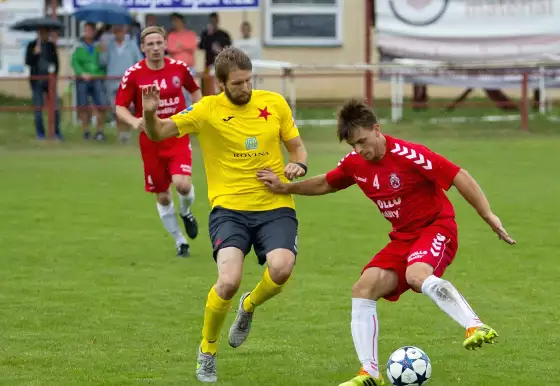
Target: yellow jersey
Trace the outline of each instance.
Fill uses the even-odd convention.
[[[281,147],[283,142],[299,137],[299,132],[293,119],[290,107],[282,96],[273,92],[261,90],[253,90],[251,100],[245,105],[233,105],[224,93],[205,97],[183,111],[170,117],[176,123],[180,137],[189,134],[197,134],[203,155],[208,187],[208,197],[212,208],[219,206],[232,210],[255,211],[264,211],[284,207],[295,208],[292,195],[281,195],[270,192],[256,177],[257,170],[271,168],[284,182],[288,182],[283,173],[285,167]]]

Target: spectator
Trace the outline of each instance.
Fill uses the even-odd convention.
[[[217,13],[211,13],[209,16],[209,23],[206,29],[201,34],[198,47],[205,51],[205,74],[214,75],[213,67],[216,56],[223,48],[232,44],[230,36],[226,31],[219,29],[219,18]]]
[[[130,38],[136,41],[136,43],[140,48],[140,37],[142,29],[141,25],[138,21],[134,21],[129,30],[129,34]]]
[[[147,14],[145,17],[145,28],[152,26],[157,26],[157,19],[156,15],[152,14]]]
[[[251,36],[252,30],[251,24],[245,20],[241,25],[241,38],[235,40],[233,44],[238,48],[244,51],[249,57],[252,61],[256,60],[261,59],[261,45],[259,39]],[[253,65],[253,88],[257,89],[259,81],[257,75],[257,69],[254,62]]]
[[[89,122],[89,97],[91,97],[96,108],[95,111],[97,131],[95,137],[96,141],[104,141],[105,137],[103,127],[105,114],[103,108],[105,105],[105,99],[103,93],[103,84],[102,79],[96,77],[103,77],[105,74],[101,66],[99,58],[99,46],[94,41],[96,31],[94,24],[89,23],[84,26],[83,36],[74,49],[71,60],[73,69],[78,78],[76,81],[76,89],[79,112],[79,116],[82,122],[84,139],[90,139]]]
[[[53,73],[58,76],[59,68],[59,63],[57,49],[55,44],[49,41],[49,31],[45,29],[38,30],[38,38],[32,41],[27,45],[25,62],[30,68],[30,76],[44,76]],[[42,110],[44,106],[45,96],[49,90],[49,81],[46,79],[42,80],[30,79],[30,84],[32,91],[32,99],[35,109],[34,116],[36,135],[38,139],[45,139],[45,131]],[[57,92],[56,94],[56,83],[54,93],[56,107],[55,116],[55,132],[57,139],[62,140],[63,138],[60,131],[60,115]]]
[[[106,46],[113,40],[114,40],[115,36],[113,32],[113,29],[111,25],[105,24],[96,32],[96,36],[94,40]]]
[[[120,83],[120,79],[129,68],[143,59],[142,55],[139,48],[136,44],[135,40],[127,38],[127,26],[121,25],[113,26],[113,31],[115,38],[106,47],[102,45],[100,57],[100,64],[105,67],[108,77],[120,77],[117,79],[109,79],[105,81],[105,88],[107,91],[107,98],[110,105],[114,106],[115,97]],[[122,142],[126,142],[130,137],[129,127],[117,121],[117,126],[119,133],[119,138]]]
[[[194,78],[196,76],[195,63],[195,55],[198,42],[198,38],[195,32],[186,28],[182,15],[174,12],[171,16],[172,30],[169,34],[167,40],[167,53],[171,58],[185,62],[189,68],[191,74]],[[186,100],[187,107],[192,104],[190,93],[185,89],[183,90]]]
[[[251,60],[261,59],[261,45],[259,39],[251,36],[252,30],[251,24],[245,20],[241,25],[241,38],[234,41],[234,45],[244,51],[248,55]]]
[[[108,47],[109,43],[115,39],[112,25],[106,24],[102,24],[98,29],[94,41],[97,42],[100,49]],[[103,81],[103,96],[105,97],[106,103],[104,104],[110,104],[108,99],[109,91],[107,88],[107,83]],[[114,118],[112,112],[109,110],[107,110],[105,116],[105,123],[110,123]],[[106,70],[105,66],[106,65],[102,64],[103,69]]]
[[[197,48],[198,39],[195,32],[186,28],[183,18],[180,14],[176,13],[171,14],[172,30],[168,36],[168,53],[171,58],[185,62],[192,70],[195,66],[195,52]]]

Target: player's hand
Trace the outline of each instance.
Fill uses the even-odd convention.
[[[488,224],[497,235],[500,240],[504,240],[507,243],[511,245],[516,244],[516,241],[511,238],[506,231],[503,226],[500,220],[497,216],[492,213],[491,215],[486,218],[485,219]]]
[[[143,105],[142,106],[144,111],[152,113],[157,111],[160,101],[160,90],[158,86],[154,84],[150,85],[144,86],[142,88],[142,101]]]
[[[136,118],[132,126],[133,128],[134,129],[140,131],[144,131],[145,127],[143,118]]]
[[[287,179],[291,181],[295,178],[301,177],[305,175],[306,171],[299,165],[295,163],[288,163],[285,167],[284,171],[284,175]]]
[[[287,184],[283,183],[275,173],[270,169],[264,169],[257,172],[257,179],[262,182],[268,189],[274,193],[281,194],[287,194]]]

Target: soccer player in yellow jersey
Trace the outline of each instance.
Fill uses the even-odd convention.
[[[150,139],[157,140],[190,134],[198,134],[206,171],[209,198],[212,208],[209,219],[209,231],[218,268],[218,278],[207,298],[201,344],[199,348],[196,375],[200,382],[216,382],[216,351],[221,328],[241,281],[244,258],[253,246],[260,264],[267,266],[261,280],[252,291],[241,296],[237,316],[229,332],[229,345],[239,347],[248,337],[255,308],[280,293],[291,274],[296,259],[298,223],[292,196],[272,193],[256,179],[257,171],[264,168],[271,170],[285,182],[307,174],[307,153],[294,122],[290,108],[282,96],[272,92],[252,89],[252,65],[248,56],[237,48],[227,47],[215,59],[216,77],[224,92],[215,96],[208,96],[182,112],[167,119],[160,119],[155,115],[159,104],[159,90],[156,84],[143,88],[143,101],[145,130]],[[288,150],[290,159],[288,164],[284,165],[281,147],[282,142]]]

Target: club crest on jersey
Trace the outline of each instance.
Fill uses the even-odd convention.
[[[245,146],[247,150],[254,150],[258,148],[258,142],[256,138],[257,137],[248,137],[245,142]]]
[[[401,186],[401,181],[397,174],[395,173],[391,173],[389,179],[389,184],[391,188],[395,189],[399,189]]]
[[[173,76],[172,81],[174,86],[178,88],[179,87],[181,86],[181,81],[179,77],[177,76]]]

